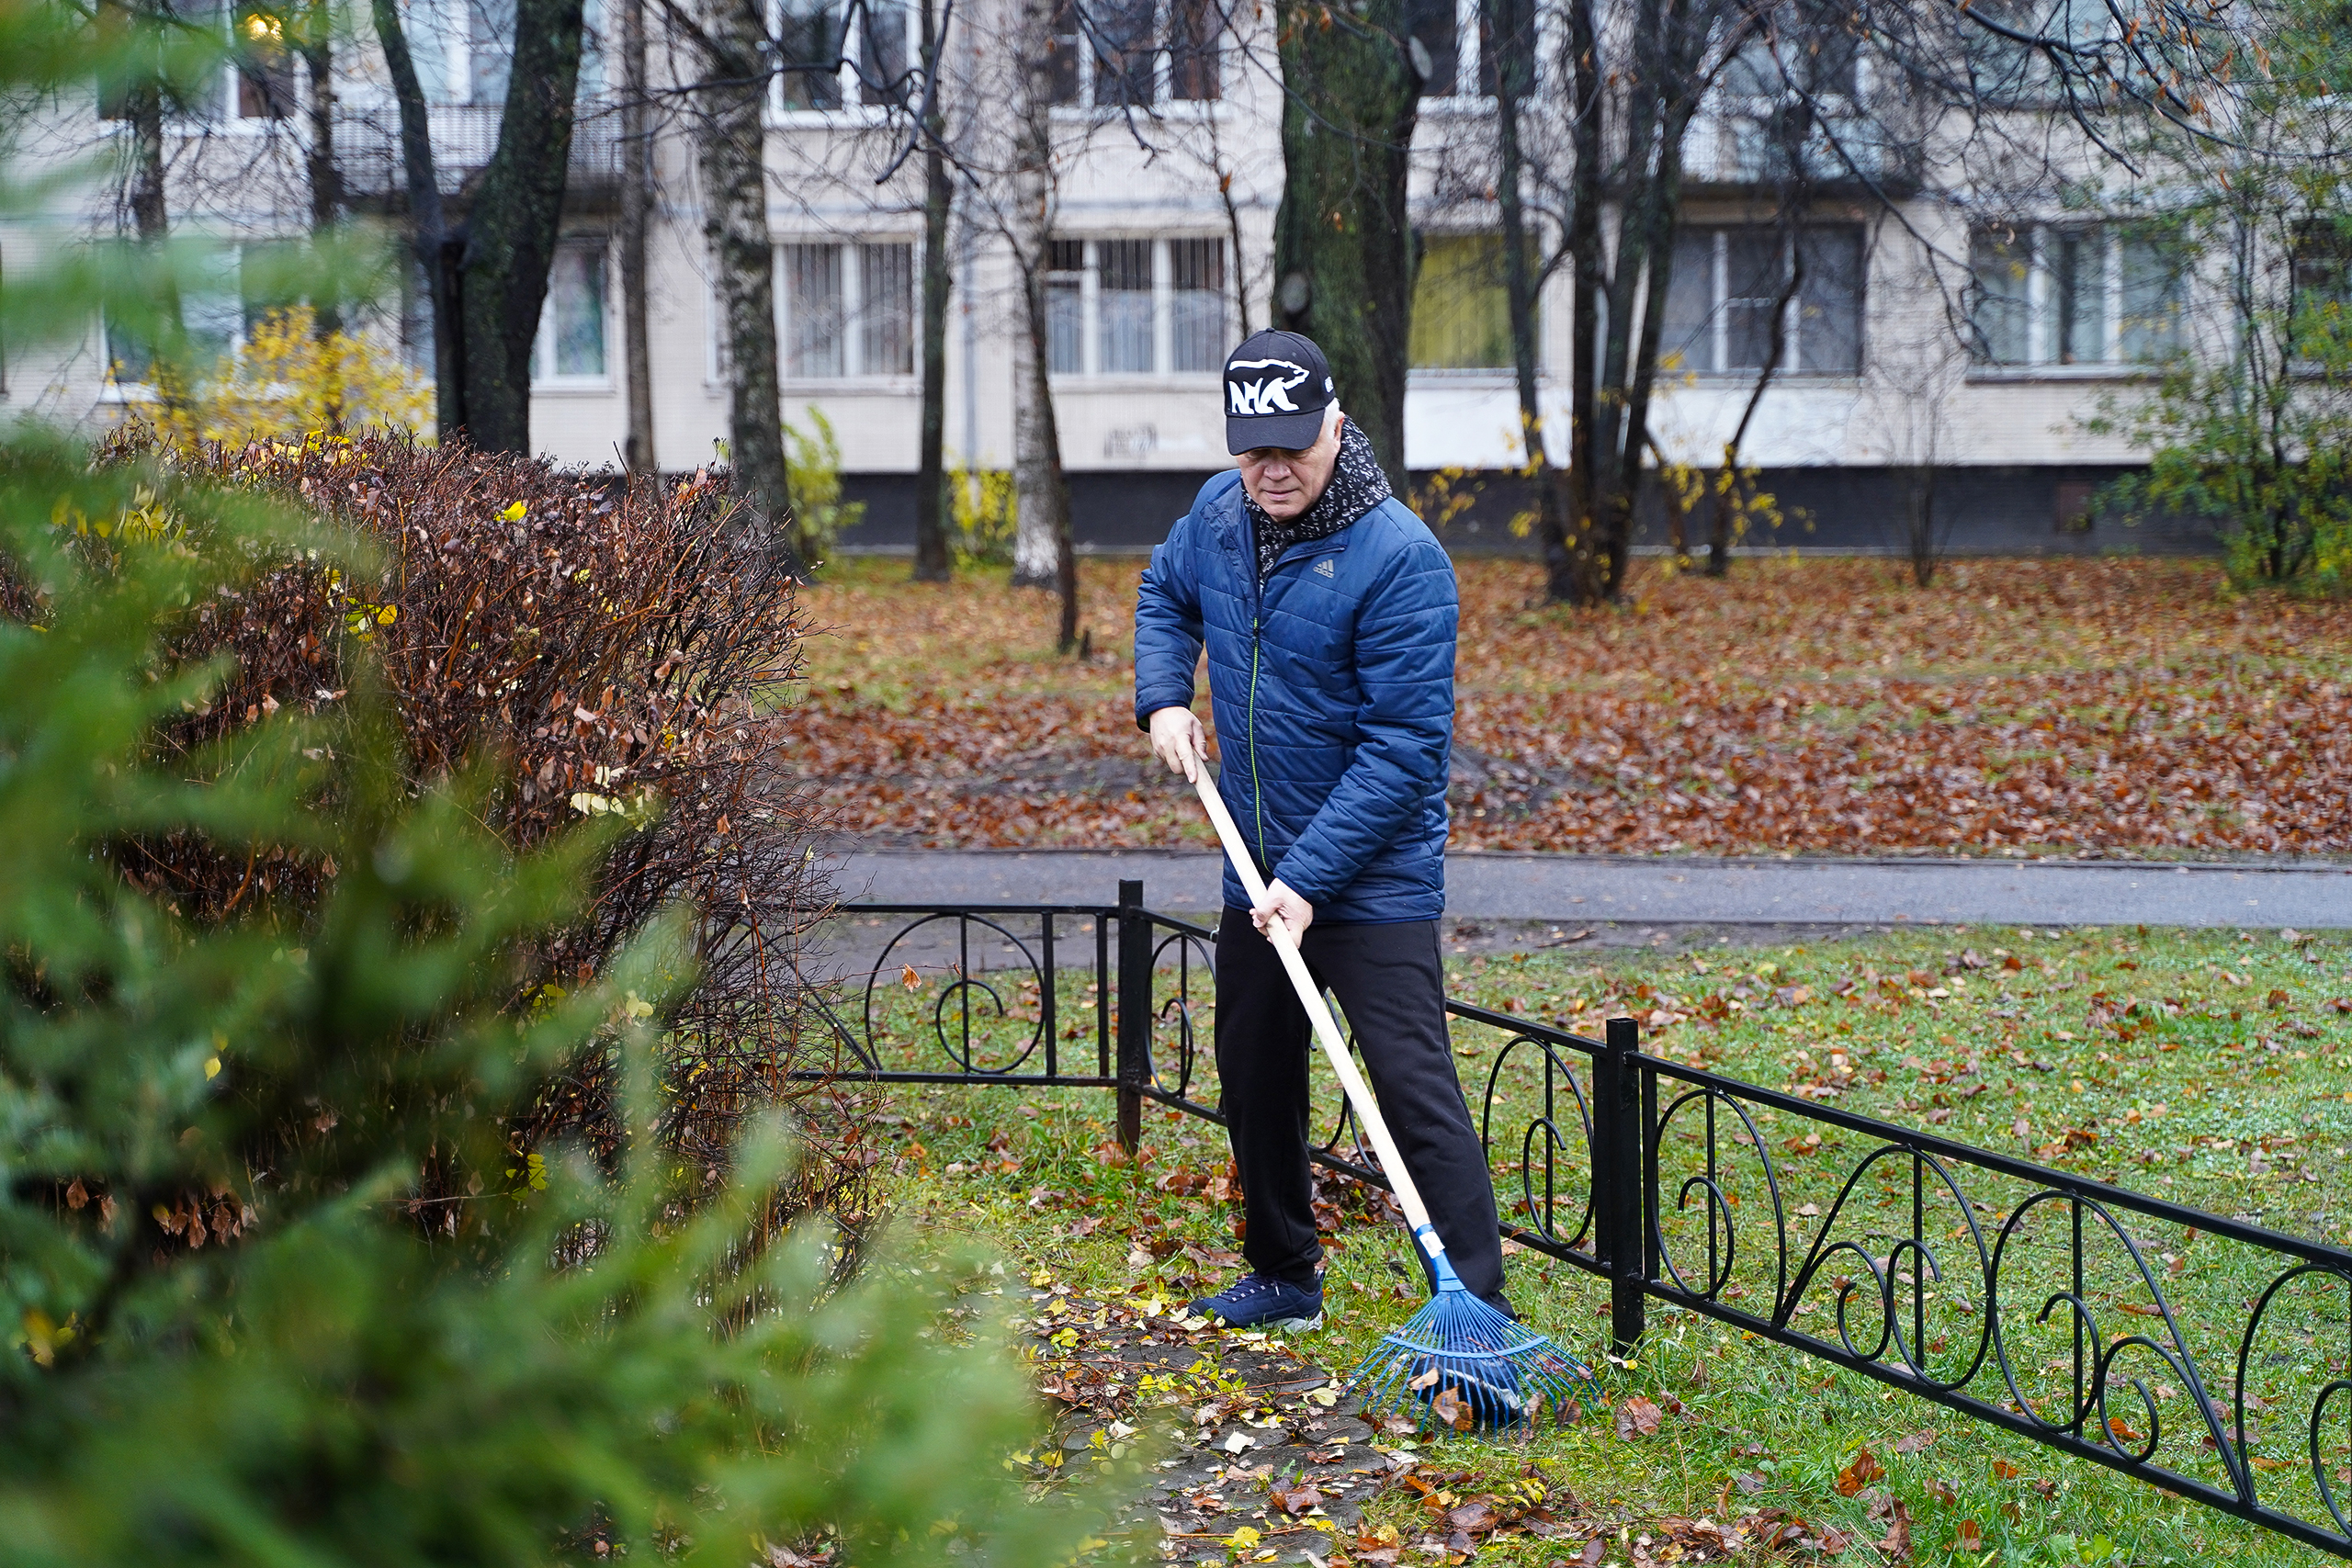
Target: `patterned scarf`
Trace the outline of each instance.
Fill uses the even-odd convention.
[[[1295,545],[1325,537],[1349,525],[1392,495],[1392,490],[1367,437],[1352,419],[1344,421],[1340,449],[1332,476],[1322,493],[1297,517],[1285,521],[1274,520],[1244,492],[1245,510],[1252,526],[1261,585],[1283,553]]]

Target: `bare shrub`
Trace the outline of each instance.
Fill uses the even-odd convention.
[[[492,770],[488,824],[518,853],[583,817],[618,815],[632,825],[605,862],[585,918],[544,942],[513,980],[515,1008],[584,984],[626,939],[668,905],[689,903],[700,982],[672,1020],[662,1116],[690,1191],[719,1187],[734,1130],[755,1106],[793,1101],[813,1145],[797,1191],[780,1196],[777,1220],[818,1206],[854,1224],[865,1208],[864,1174],[873,1162],[854,1104],[831,1085],[791,1075],[832,1066],[836,1037],[797,970],[801,936],[832,900],[813,845],[818,807],[791,770],[786,694],[801,674],[804,623],[789,576],[729,543],[722,480],[584,478],[537,460],[384,436],[313,438],[169,457],[195,477],[291,501],[354,529],[380,552],[371,574],[346,579],[311,559],[291,558],[190,605],[169,650],[175,665],[226,654],[235,668],[209,705],[189,712],[161,739],[199,777],[213,743],[285,706],[331,716],[370,680],[380,681],[405,746],[403,783],[411,792],[472,763]],[[119,851],[125,875],[190,919],[209,922],[269,908],[309,910],[338,867],[289,846],[232,861],[194,837],[126,842]],[[582,1134],[608,1156],[617,1143],[611,1061],[594,1053],[549,1083],[513,1140],[518,1155],[560,1134]],[[138,456],[134,436],[112,448],[111,461]]]

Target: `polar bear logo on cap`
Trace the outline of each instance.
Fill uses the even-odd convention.
[[[1308,369],[1283,358],[1235,362],[1227,367],[1228,414],[1239,416],[1300,412],[1288,395],[1290,390],[1307,379]],[[1251,372],[1261,373],[1246,380],[1243,377]]]

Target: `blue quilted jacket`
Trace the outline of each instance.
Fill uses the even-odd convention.
[[[1377,923],[1435,919],[1442,915],[1458,598],[1453,566],[1426,525],[1392,498],[1338,533],[1288,549],[1261,589],[1238,472],[1215,476],[1153,555],[1139,589],[1136,633],[1136,717],[1140,728],[1158,708],[1192,704],[1195,664],[1204,645],[1220,757],[1219,789],[1266,874],[1279,877],[1315,906],[1318,921]],[[1223,887],[1226,905],[1245,909],[1250,902],[1229,864]]]

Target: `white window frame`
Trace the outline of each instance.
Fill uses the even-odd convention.
[[[164,133],[187,138],[230,134],[244,136],[265,134],[270,127],[290,127],[298,122],[309,106],[309,90],[305,73],[298,69],[289,45],[288,56],[287,75],[290,96],[283,115],[243,115],[239,107],[243,73],[234,57],[224,58],[218,66],[220,114],[209,118],[166,108],[164,120]],[[220,0],[219,14],[223,43],[234,43],[237,0]],[[101,115],[101,124],[128,135],[128,121],[107,118]]]
[[[232,357],[242,354],[250,340],[245,321],[243,272],[246,249],[288,242],[282,239],[250,237],[223,242],[220,249],[235,251],[236,265],[223,275],[230,280],[226,294],[232,299],[235,323],[220,353]],[[119,381],[114,374],[114,363],[108,352],[107,324],[102,309],[96,315],[96,342],[102,366],[101,400],[129,403],[153,400],[156,392],[149,380]],[[183,322],[189,299],[220,297],[214,289],[191,290],[182,297]]]
[[[611,391],[615,388],[614,363],[618,344],[616,315],[616,263],[614,236],[583,234],[560,237],[559,249],[602,249],[605,265],[605,286],[602,303],[605,370],[597,374],[539,373],[540,365],[553,366],[555,351],[552,288],[540,311],[530,356],[532,393],[595,393]]]
[[[2076,378],[2106,379],[2152,374],[2157,369],[2156,362],[2124,358],[2122,349],[2124,288],[2123,265],[2128,225],[2097,218],[2077,220],[2061,220],[2023,224],[2029,257],[2026,283],[2026,357],[2022,362],[1972,360],[1968,373],[1974,379],[2063,378]],[[2097,359],[2065,362],[2054,355],[2057,307],[2052,240],[2066,231],[2098,233],[2100,241],[2102,321],[2100,354]]]
[[[1730,354],[1729,243],[1732,231],[1743,224],[1701,221],[1689,226],[1710,231],[1708,345],[1712,363],[1708,367],[1689,367],[1690,373],[1705,380],[1751,379],[1762,369],[1759,366],[1724,367]],[[1860,294],[1855,306],[1856,326],[1862,338],[1859,369],[1816,369],[1807,365],[1803,346],[1804,299],[1802,288],[1792,294],[1783,310],[1783,364],[1773,372],[1776,378],[1817,381],[1853,380],[1868,365],[1869,250],[1866,243],[1862,254],[1863,276],[1856,280]],[[1807,229],[1853,229],[1857,225],[1825,223],[1804,225],[1782,240],[1781,259],[1783,267],[1793,265],[1793,248]]]
[[[434,14],[434,29],[443,58],[442,76],[448,95],[441,98],[427,97],[428,107],[471,106],[474,102],[472,74],[471,17],[469,0],[409,0],[402,19],[413,52],[417,45],[417,32],[412,19],[424,13]]]
[[[1174,369],[1174,258],[1170,248],[1171,242],[1201,240],[1216,241],[1225,259],[1226,286],[1218,291],[1229,334],[1233,325],[1232,283],[1236,263],[1227,235],[1183,232],[1148,235],[1113,232],[1097,235],[1060,237],[1083,245],[1083,260],[1080,278],[1080,367],[1075,371],[1050,371],[1052,380],[1094,383],[1174,382],[1188,386],[1222,375],[1221,364],[1194,369]],[[1152,369],[1108,371],[1102,369],[1100,243],[1146,240],[1151,246]]]
[[[1221,35],[1216,58],[1217,96],[1206,99],[1173,97],[1169,39],[1173,0],[1152,0],[1152,93],[1148,103],[1095,102],[1096,55],[1092,33],[1082,28],[1078,39],[1078,95],[1074,102],[1053,105],[1051,113],[1057,118],[1092,118],[1133,110],[1160,118],[1178,116],[1207,117],[1223,113],[1231,84],[1228,73],[1230,39]],[[1457,0],[1457,4],[1475,7],[1477,0]],[[1089,276],[1092,272],[1090,251]]]
[[[898,388],[914,383],[922,369],[920,292],[922,271],[922,247],[921,236],[884,234],[786,236],[775,239],[775,324],[779,350],[779,376],[783,386],[814,394],[838,388]],[[786,245],[828,246],[842,252],[842,374],[836,376],[795,375],[783,361],[791,333],[791,293],[780,254]],[[910,258],[909,324],[911,355],[908,370],[868,371],[865,367],[864,314],[867,279],[862,246],[900,245],[908,248]],[[712,361],[715,378],[724,378],[724,306],[714,288],[712,295],[713,342]]]
[[[1483,52],[1480,0],[1455,0],[1455,49],[1456,69],[1454,91],[1447,94],[1424,94],[1419,100],[1422,109],[1459,114],[1492,111],[1496,97],[1480,90],[1479,84]],[[1550,6],[1540,8],[1537,23],[1539,33],[1539,77],[1542,73],[1541,62],[1548,51],[1540,47]]]
[[[777,73],[769,84],[765,111],[769,124],[782,126],[838,124],[846,121],[877,121],[887,117],[892,105],[862,103],[861,71],[867,30],[863,22],[854,28],[849,26],[849,11],[844,0],[829,0],[828,11],[842,30],[842,59],[834,77],[840,100],[838,107],[820,108],[786,106],[785,94],[787,81],[806,78],[808,73]],[[904,58],[909,71],[920,70],[920,28],[918,0],[908,0],[899,9],[905,29]],[[785,0],[764,0],[765,19],[772,38],[781,35]]]

